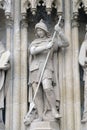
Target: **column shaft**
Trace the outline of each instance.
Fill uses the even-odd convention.
[[[27,92],[28,88],[27,85],[28,87],[27,82],[27,76],[28,72],[27,65],[28,61],[27,63],[27,24],[24,20],[21,27],[21,130],[25,130],[25,126],[23,122],[24,116],[26,115],[27,111],[27,104],[28,106],[27,101]]]
[[[74,89],[74,118],[75,126],[75,130],[80,130],[81,128],[81,124],[80,126],[81,122],[80,124],[81,119],[80,112],[80,86],[79,71],[79,66],[78,59],[79,51],[79,47],[78,32],[78,25],[77,20],[73,20],[73,21],[72,25],[73,23],[72,30],[72,36],[73,50],[73,81],[74,85],[73,83]]]
[[[12,81],[13,83],[12,78],[12,50],[11,46],[12,42],[11,40],[12,34],[11,36],[12,30],[12,21],[10,18],[6,20],[6,49],[10,51],[11,54],[10,59],[10,69],[7,71],[6,76],[6,89],[5,87],[6,91],[5,90],[6,94],[5,92],[6,96],[6,110],[5,123],[6,121],[5,128],[7,130],[12,130]]]
[[[20,87],[21,83],[21,50],[20,45],[21,47],[20,38],[20,5],[21,7],[20,3],[21,4],[20,0],[15,0],[14,3],[15,1],[14,6],[14,79],[13,94],[13,129],[11,130],[20,130],[21,126],[20,120],[21,118],[21,110],[20,106],[21,90],[21,85]]]
[[[70,6],[70,0],[65,0],[65,33],[68,39],[69,43],[69,47],[67,49],[66,47],[65,58],[65,64],[66,78],[66,122],[67,128],[65,129],[70,130],[74,130],[74,119],[73,115],[74,117],[74,113],[73,109],[74,111],[73,100],[73,90],[72,75],[72,51],[71,36],[71,16],[70,11],[71,13]]]

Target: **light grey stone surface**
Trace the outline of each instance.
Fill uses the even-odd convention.
[[[44,121],[42,122],[35,122],[31,123],[31,124],[28,128],[27,126],[27,130],[60,130],[59,127],[59,126],[58,122],[50,121],[52,122],[48,121],[49,122]]]
[[[0,130],[5,130],[5,126],[3,122],[0,122]]]

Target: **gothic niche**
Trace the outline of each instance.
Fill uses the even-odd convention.
[[[86,32],[87,32],[87,26],[86,28],[87,22],[87,15],[84,10],[84,6],[83,3],[80,3],[79,10],[78,9],[79,13],[78,19],[79,23],[79,49],[81,49],[81,47],[84,41]],[[86,119],[83,119],[85,108],[84,109],[85,105],[84,107],[85,103],[85,100],[84,102],[85,98],[85,92],[86,94],[85,90],[85,86],[84,75],[84,71],[82,66],[80,65],[79,69],[80,71],[80,85],[81,87],[80,88],[81,92],[80,90],[81,94],[81,119],[83,123],[85,120]],[[86,113],[86,117],[87,119],[87,115]]]
[[[47,81],[45,85],[43,82],[45,72],[44,71],[43,76],[40,82],[39,87],[40,85],[38,92],[37,96],[35,100],[40,99],[36,102],[39,104],[40,103],[41,105],[41,103],[43,104],[38,107],[34,108],[34,111],[36,108],[36,112],[35,113],[33,112],[27,114],[24,119],[24,122],[26,126],[32,124],[33,120],[43,121],[54,121],[54,122],[60,119],[61,118],[60,109],[60,101],[59,96],[60,98],[59,89],[58,91],[59,87],[57,90],[55,89],[60,86],[57,85],[60,85],[56,83],[58,82],[58,77],[53,79],[53,77],[49,77],[50,76],[55,73],[54,70],[53,71],[54,73],[49,73],[49,76],[48,75],[48,71],[46,74],[46,78],[52,79],[49,81],[51,81],[49,85],[47,83]],[[28,29],[28,36],[29,50],[31,45],[32,47],[32,41],[36,40],[40,40],[38,41],[38,45],[43,42],[46,48],[47,42],[49,45],[49,41],[43,41],[43,39],[41,37],[35,39],[35,27],[37,32],[39,28],[43,33],[44,31],[44,36],[46,36],[44,40],[46,40],[46,38],[52,38],[49,36],[53,35],[54,31],[54,27],[58,21],[57,9],[55,7],[55,3],[52,3],[52,8],[50,13],[48,13],[46,6],[42,0],[40,0],[38,4],[37,5],[37,9],[35,10],[31,10],[31,8],[27,9],[27,13]],[[32,75],[31,72],[30,72],[33,65],[31,65],[33,62],[30,65],[30,61],[29,63],[29,67],[30,67],[29,73],[30,71],[29,80],[29,94],[27,95],[31,95],[32,92],[31,88],[32,90],[31,85],[32,87],[34,82],[35,84],[36,87],[36,84],[38,89],[38,83],[40,79],[40,77],[38,78],[39,75],[35,77],[35,74],[33,75],[34,77],[31,78]],[[56,56],[56,61],[54,62],[56,67],[58,68],[57,57],[58,57],[57,48],[53,54]],[[31,71],[41,75],[43,71],[44,63],[41,71],[41,68],[37,69],[36,70],[40,71],[39,73],[35,71]],[[45,49],[44,51],[42,50],[43,53],[41,55],[38,53],[36,53],[37,58],[38,57],[45,53],[49,52],[49,50],[45,52]],[[51,99],[50,101],[48,96],[49,94],[51,98],[51,96],[55,94],[52,99],[53,99],[54,105],[53,104]],[[31,105],[32,100],[30,96],[28,101],[30,104],[28,105],[32,106]],[[65,46],[63,47],[68,46],[68,42],[64,40]],[[44,88],[43,86],[47,86],[47,85],[49,86],[49,91],[48,89],[48,88]],[[45,59],[47,58],[42,56],[41,60]],[[58,19],[61,19],[61,28],[63,23],[61,18]],[[35,55],[34,55],[30,58],[33,60]],[[51,59],[52,63],[53,62],[53,56]],[[54,40],[54,42],[60,40],[58,39],[56,40]],[[56,39],[57,36],[57,31],[55,37]],[[41,65],[43,62],[44,61],[40,61]],[[35,92],[38,90],[33,90],[33,92]],[[48,33],[48,29],[49,29],[50,34]],[[50,68],[49,68],[50,72],[52,69]],[[31,81],[32,78],[34,81],[35,82]],[[57,80],[57,82],[54,81],[54,79]],[[53,108],[54,106],[54,111],[56,112],[53,112]],[[38,32],[37,35],[37,36],[39,35],[40,36]],[[46,67],[48,66],[48,62],[46,65],[47,65]],[[55,66],[52,64],[51,64],[51,66]],[[40,89],[41,91],[41,93],[39,93]],[[32,55],[29,52],[30,56]],[[51,91],[50,95],[49,92],[50,91]],[[50,59],[49,57],[48,61]],[[36,95],[34,93],[32,94]],[[41,96],[41,98],[40,98],[39,96]],[[50,105],[50,106],[47,105],[51,104]],[[30,8],[30,3],[29,6]],[[47,26],[48,28],[47,30]],[[50,61],[49,63],[51,63]],[[57,73],[57,71],[55,72]],[[59,75],[55,75],[57,76]],[[41,101],[39,100],[41,99]],[[43,102],[42,100],[43,98]],[[37,104],[36,106],[38,106]],[[56,124],[58,125],[60,124]],[[58,127],[60,126],[56,126]],[[62,32],[62,29],[61,30]],[[66,44],[67,42],[67,45]],[[40,52],[41,54],[41,51]],[[40,64],[39,65],[40,67]],[[38,115],[35,115],[36,114]]]
[[[53,28],[56,23],[58,20],[57,11],[55,7],[55,3],[52,4],[52,9],[50,14],[48,16],[47,12],[46,7],[43,1],[41,1],[43,0],[39,1],[38,5],[37,3],[37,8],[36,13],[37,14],[33,15],[30,8],[27,10],[27,17],[29,28],[28,27],[29,31],[28,29],[29,34],[28,37],[29,35],[28,39],[29,37],[29,42],[31,42],[34,37],[34,33],[32,32],[36,32],[34,30],[35,24],[41,20],[42,18],[46,24],[47,25],[50,32],[52,33],[53,32]]]

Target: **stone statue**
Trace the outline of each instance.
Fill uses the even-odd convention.
[[[0,123],[3,122],[3,114],[4,104],[5,90],[5,74],[6,70],[8,70],[10,66],[9,61],[10,56],[10,52],[5,50],[3,43],[0,41]]]
[[[56,55],[60,47],[66,47],[69,45],[67,40],[60,27],[56,25],[55,28],[55,30],[57,33],[52,45],[52,37],[49,36],[48,28],[47,27],[43,20],[40,20],[40,22],[36,24],[35,28],[37,37],[37,39],[36,39],[30,44],[29,49],[30,53],[29,70],[29,88],[32,89],[33,87],[33,92],[35,93],[40,77],[45,61],[47,57],[47,55],[51,48],[51,53],[49,57],[45,68],[44,71],[41,81],[40,86],[37,93],[35,100],[35,105],[36,105],[34,109],[36,110],[37,115],[35,118],[35,112],[33,116],[33,113],[27,114],[24,120],[25,125],[27,125],[33,121],[39,121],[60,119],[61,117],[61,115],[58,110],[57,112],[56,101],[57,101],[61,100],[58,98],[60,98],[58,92],[59,94],[58,81],[57,68],[56,62],[57,64],[57,55]],[[57,94],[55,94],[55,88],[57,88],[56,91]],[[29,99],[30,101],[30,98]]]
[[[82,66],[84,73],[83,79],[84,83],[84,109],[83,113],[82,122],[87,122],[87,32],[86,32],[84,41],[83,42],[80,49],[79,58],[79,64]]]

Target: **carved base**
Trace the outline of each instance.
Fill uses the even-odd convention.
[[[0,122],[0,130],[5,130],[5,126],[3,122]]]
[[[58,122],[52,121],[47,122],[49,121],[43,121],[41,122],[35,122],[31,123],[31,124],[28,128],[27,126],[27,130],[59,130],[59,126]]]

